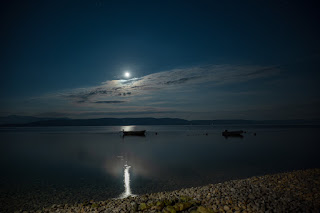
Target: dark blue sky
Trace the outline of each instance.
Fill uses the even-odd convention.
[[[14,114],[40,116],[65,116],[75,118],[108,117],[177,117],[189,119],[277,119],[320,118],[319,79],[320,58],[319,7],[311,1],[161,1],[91,1],[13,1],[1,2],[1,67],[0,115]],[[128,70],[131,74],[130,79],[125,79],[122,74]]]

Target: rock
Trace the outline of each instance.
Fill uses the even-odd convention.
[[[165,206],[163,205],[165,205],[163,201],[157,201],[156,204],[157,209],[160,210]]]
[[[146,203],[142,203],[140,204],[138,209],[143,211],[143,210],[147,209],[147,207]]]
[[[130,205],[131,205],[131,209],[134,211],[137,211],[138,209],[138,204],[135,202],[131,202]]]
[[[91,208],[95,208],[99,207],[99,204],[95,203],[92,203]]]
[[[183,205],[183,209],[181,210],[184,210],[190,208],[192,205],[192,203],[188,202],[184,202]]]
[[[182,202],[186,202],[190,200],[191,200],[191,198],[186,196],[181,196],[180,199]]]
[[[193,206],[187,210],[191,211],[190,212],[198,210],[197,209],[197,207],[195,206]]]
[[[172,206],[168,206],[165,208],[165,212],[166,211],[169,213],[176,213],[176,211],[174,207]]]
[[[214,211],[202,206],[199,206],[197,210],[198,213],[213,213]]]
[[[172,201],[170,200],[165,200],[164,202],[166,206],[168,206],[172,204]]]
[[[256,198],[251,194],[250,194],[247,196],[251,199],[252,199]]]

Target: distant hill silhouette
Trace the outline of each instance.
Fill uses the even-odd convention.
[[[250,124],[273,125],[291,125],[295,124],[304,125],[320,125],[320,119],[314,120],[192,120],[190,121],[182,119],[174,118],[109,118],[87,119],[80,119],[58,118],[60,119],[52,118],[41,118],[25,116],[10,116],[6,117],[0,117],[0,127],[30,127],[53,126],[114,126],[137,125],[225,125]]]
[[[12,123],[0,125],[3,126],[22,126],[26,127],[39,126],[102,126],[137,125],[189,125],[190,121],[174,118],[101,118],[97,119],[52,119],[40,120],[33,122],[12,124]]]
[[[48,120],[58,120],[63,119],[65,120],[69,118],[58,118],[60,119],[54,118],[46,118],[40,117],[42,118],[30,116],[8,115],[10,116],[0,117],[0,125],[17,124],[25,124],[33,122]]]

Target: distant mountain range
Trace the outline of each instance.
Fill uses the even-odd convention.
[[[37,117],[29,116],[9,115],[11,116],[1,117],[0,118],[0,125],[15,124],[24,124],[41,121],[52,120],[59,120],[61,119],[66,120],[70,118],[47,118],[49,117],[44,118],[40,117],[42,118]]]
[[[240,124],[247,124],[286,125],[292,125],[296,124],[303,125],[320,125],[320,119],[312,120],[191,120],[187,120],[175,118],[109,118],[87,119],[51,118],[42,118],[27,116],[22,116],[13,115],[5,117],[0,117],[0,127],[30,127],[53,126],[114,126],[137,125],[217,125]]]

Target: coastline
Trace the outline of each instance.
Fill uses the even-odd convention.
[[[276,174],[248,178],[246,179],[234,180],[216,184],[210,184],[205,186],[182,189],[169,192],[161,192],[120,199],[111,199],[104,201],[90,201],[73,205],[63,205],[55,204],[50,207],[31,212],[171,212],[169,213],[180,212],[207,213],[214,212],[318,212],[320,209],[320,169],[308,169]]]

